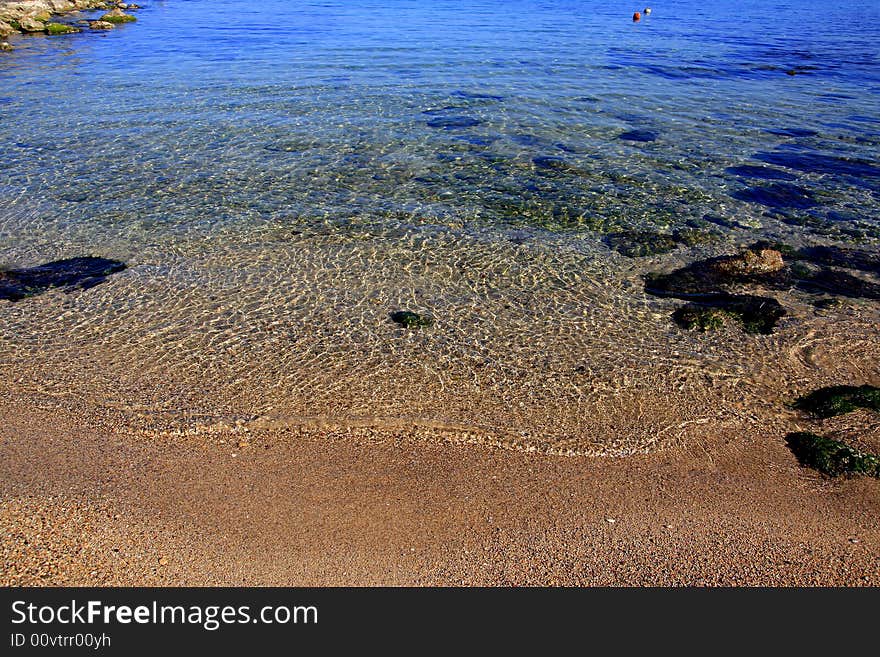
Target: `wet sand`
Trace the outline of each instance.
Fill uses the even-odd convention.
[[[799,466],[780,435],[726,435],[707,428],[701,439],[648,455],[619,458],[556,456],[421,439],[416,431],[320,427],[258,430],[242,435],[160,438],[141,434],[38,398],[6,394],[0,404],[0,531],[2,535],[2,585],[880,585],[880,481],[866,478],[829,480]],[[877,420],[866,414],[846,420],[864,426]]]

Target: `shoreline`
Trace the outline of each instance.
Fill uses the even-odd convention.
[[[146,440],[129,432],[97,430],[87,421],[18,401],[0,401],[2,458],[2,585],[879,585],[880,581],[880,481],[868,478],[829,480],[799,465],[782,441],[752,436],[725,441],[709,435],[701,444],[622,459],[543,456],[469,446],[414,442],[397,431],[371,444],[347,431],[271,430],[251,434],[245,446],[189,440]]]

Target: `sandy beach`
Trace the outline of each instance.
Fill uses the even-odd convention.
[[[767,436],[714,436],[688,448],[626,458],[556,457],[421,440],[414,432],[325,429],[255,432],[242,442],[188,439],[158,441],[86,422],[44,402],[6,396],[0,404],[2,579],[3,585],[880,585],[880,480],[865,478],[830,480],[800,467],[781,439]]]

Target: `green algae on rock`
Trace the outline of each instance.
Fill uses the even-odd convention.
[[[609,234],[604,241],[612,249],[628,257],[643,257],[667,253],[677,248],[678,243],[672,236],[645,231],[625,231]]]
[[[729,312],[722,308],[693,304],[689,304],[679,309],[673,314],[673,318],[678,325],[689,330],[699,330],[703,332],[722,329],[727,321],[732,316]]]
[[[60,23],[51,22],[46,25],[46,33],[49,35],[62,35],[80,32],[79,29],[71,25]]]
[[[116,8],[100,17],[101,21],[110,23],[119,24],[129,22],[134,22],[137,20],[134,16],[124,13],[120,8]]]
[[[612,249],[628,257],[632,258],[659,255],[670,252],[682,245],[690,247],[707,244],[718,240],[720,236],[714,232],[695,228],[677,229],[671,234],[648,231],[640,231],[630,230],[611,233],[606,236],[604,242]]]
[[[754,334],[771,334],[778,321],[787,313],[778,301],[772,298],[749,295],[731,295],[721,294],[702,299],[697,303],[690,303],[674,312],[673,319],[681,327],[690,330],[708,331],[722,329],[729,318],[741,322],[744,332]]]
[[[390,318],[396,323],[406,328],[412,329],[419,328],[424,328],[432,326],[434,322],[432,318],[410,311],[397,311],[390,314]]]
[[[880,458],[875,455],[861,452],[839,441],[806,432],[796,432],[788,435],[786,441],[793,453],[802,465],[813,468],[829,476],[854,475],[860,474],[875,477],[880,477]]]
[[[869,385],[856,386],[840,385],[821,388],[797,400],[795,407],[822,418],[828,418],[847,413],[860,408],[880,411],[880,388]]]

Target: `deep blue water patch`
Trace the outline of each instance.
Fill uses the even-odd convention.
[[[731,196],[739,200],[756,203],[773,208],[808,209],[818,205],[813,193],[801,187],[787,183],[782,182],[769,185],[751,187],[735,191]]]
[[[837,175],[845,175],[857,177],[880,177],[880,167],[873,163],[863,160],[841,157],[830,156],[812,152],[797,152],[776,151],[757,153],[753,158],[771,164],[801,171]]]
[[[740,166],[728,167],[726,171],[734,175],[743,177],[767,180],[778,180],[791,181],[796,180],[796,176],[787,172],[768,167],[751,165],[742,165]]]
[[[489,146],[496,142],[499,138],[497,136],[473,135],[462,135],[455,138],[455,139],[471,145],[484,147]]]
[[[817,131],[811,129],[794,127],[788,128],[771,128],[766,130],[767,134],[796,138],[800,138],[816,136],[819,135]]]
[[[450,130],[473,127],[480,125],[481,121],[475,118],[466,116],[447,116],[432,119],[426,122],[429,127]]]
[[[463,91],[464,90],[458,90],[452,95],[471,100],[480,100],[503,101],[504,97],[499,95],[495,95],[487,93]]]
[[[658,136],[656,132],[648,130],[632,130],[619,134],[618,138],[625,141],[644,142],[652,142],[657,140]]]

